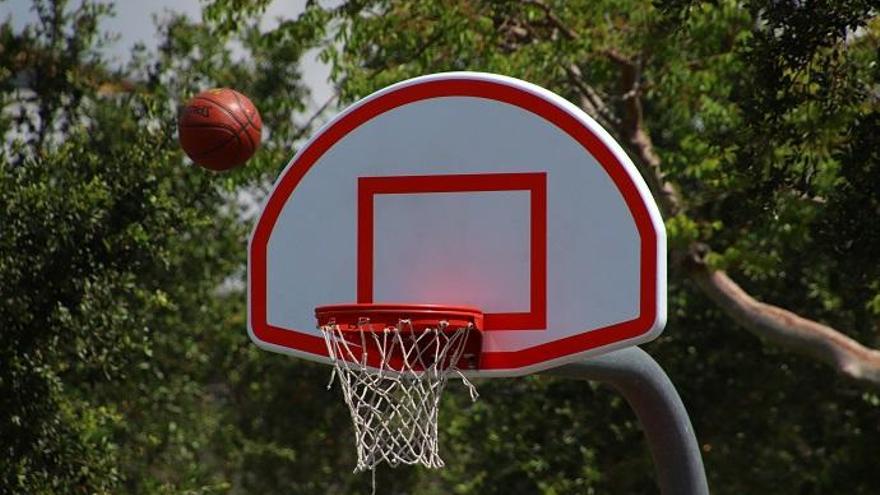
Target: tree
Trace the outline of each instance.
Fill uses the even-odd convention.
[[[353,455],[344,436],[328,434],[348,420],[343,407],[322,407],[326,370],[263,354],[247,342],[242,281],[248,224],[245,207],[237,199],[240,190],[260,190],[290,154],[290,136],[307,131],[294,121],[305,99],[296,62],[309,43],[276,45],[263,39],[253,26],[236,36],[250,55],[241,61],[205,27],[172,15],[159,22],[163,43],[155,54],[138,47],[129,66],[111,70],[102,57],[100,22],[113,9],[91,1],[72,6],[61,1],[34,1],[38,22],[16,33],[7,21],[0,28],[0,60],[4,114],[0,130],[6,139],[0,162],[0,275],[3,296],[0,308],[0,440],[0,493],[159,493],[268,492],[295,489],[302,493],[349,493],[351,485],[367,486],[368,480],[336,475]],[[216,176],[186,163],[175,139],[177,105],[199,89],[230,83],[254,96],[273,133],[248,168]]]

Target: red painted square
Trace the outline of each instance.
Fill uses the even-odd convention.
[[[357,273],[357,303],[373,303],[374,257],[374,198],[380,194],[412,194],[511,191],[527,191],[530,196],[530,265],[529,310],[524,312],[485,313],[484,330],[490,330],[546,329],[546,286],[547,226],[546,173],[495,173],[491,174],[468,174],[448,175],[359,177],[358,182]],[[428,305],[433,301],[422,301]]]

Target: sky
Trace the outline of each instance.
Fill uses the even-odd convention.
[[[127,60],[132,46],[139,41],[144,42],[148,48],[155,49],[159,41],[151,15],[171,11],[183,13],[195,20],[200,19],[201,9],[199,0],[118,0],[114,2],[116,15],[104,21],[103,29],[121,36],[119,40],[108,49],[108,53],[114,60],[122,62]],[[315,59],[315,53],[309,53],[303,62],[303,73],[305,81],[312,90],[312,108],[316,108],[330,97],[332,90],[327,81],[330,68]],[[306,0],[274,0],[265,13],[262,26],[265,30],[276,26],[279,18],[295,18],[304,8]],[[0,19],[12,18],[14,29],[18,29],[36,17],[31,10],[31,0],[0,0]]]

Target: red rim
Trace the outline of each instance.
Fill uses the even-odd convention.
[[[441,321],[445,321],[453,328],[459,328],[472,323],[478,331],[483,329],[483,313],[479,309],[466,306],[454,306],[427,304],[374,303],[351,303],[320,306],[315,309],[315,315],[319,326],[326,325],[332,318],[337,324],[357,326],[359,318],[369,318],[371,326],[383,326],[396,325],[400,319],[410,320],[415,330],[438,326]]]

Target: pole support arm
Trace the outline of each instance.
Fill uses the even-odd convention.
[[[602,382],[610,385],[622,394],[635,413],[644,431],[654,463],[662,495],[709,495],[709,490],[698,442],[684,404],[667,374],[651,356],[638,347],[630,347],[547,371],[547,375]]]

